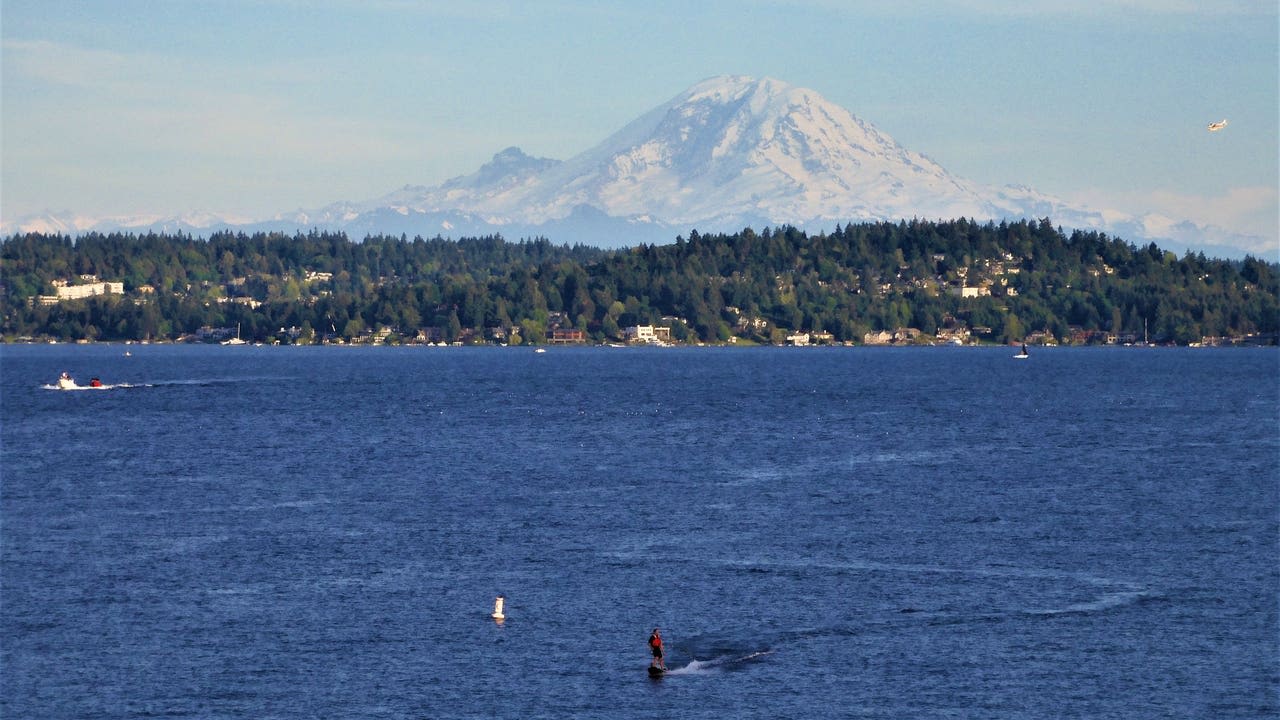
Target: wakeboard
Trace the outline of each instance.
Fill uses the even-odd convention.
[[[648,667],[648,672],[649,676],[655,678],[663,676],[665,672],[665,669],[660,667],[652,665]]]

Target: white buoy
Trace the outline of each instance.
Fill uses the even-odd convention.
[[[505,615],[503,614],[504,604],[504,596],[500,595],[495,598],[494,612],[490,615],[494,619],[500,621],[505,619]]]

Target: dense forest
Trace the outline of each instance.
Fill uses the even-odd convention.
[[[0,245],[0,331],[6,340],[216,340],[211,328],[238,328],[244,339],[268,342],[546,342],[567,329],[589,342],[619,342],[629,326],[667,327],[673,342],[781,342],[801,331],[826,342],[870,342],[881,330],[902,341],[1011,342],[1113,342],[1126,337],[1182,344],[1275,335],[1280,317],[1280,266],[1254,258],[1227,261],[1133,245],[1098,232],[1065,232],[1046,219],[1034,222],[913,221],[853,224],[814,236],[791,227],[679,238],[674,243],[608,251],[582,246],[558,246],[544,239],[509,242],[498,236],[455,240],[375,236],[356,243],[342,234],[216,233],[207,238],[159,234],[15,235]],[[116,283],[104,294],[76,299],[70,289],[95,283]]]

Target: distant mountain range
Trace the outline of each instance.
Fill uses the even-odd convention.
[[[1156,215],[1132,216],[1113,211],[1077,207],[1024,186],[991,187],[956,177],[927,157],[907,149],[870,124],[814,92],[772,79],[726,76],[705,80],[642,116],[596,146],[566,161],[532,157],[515,147],[505,149],[473,173],[433,186],[407,186],[371,201],[345,202],[253,220],[195,214],[178,217],[84,218],[67,215],[42,215],[5,223],[4,234],[25,231],[69,233],[120,230],[186,231],[197,234],[227,227],[243,231],[324,229],[342,231],[354,238],[377,234],[459,237],[499,233],[509,239],[543,236],[555,242],[610,247],[673,242],[677,234],[737,231],[747,227],[791,225],[814,232],[851,222],[908,219],[1049,219],[1062,227],[1102,230],[1134,242],[1154,241],[1176,251],[1213,242],[1227,250],[1256,243],[1218,228],[1206,228]]]

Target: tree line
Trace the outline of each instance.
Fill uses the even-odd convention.
[[[350,340],[380,329],[393,341],[429,328],[444,341],[484,342],[496,336],[523,342],[544,343],[555,329],[573,329],[598,342],[615,341],[631,325],[667,325],[676,341],[715,343],[730,341],[777,342],[789,332],[821,333],[835,340],[860,342],[869,333],[912,327],[927,337],[949,328],[967,327],[989,341],[1016,342],[1036,331],[1061,342],[1081,332],[1147,333],[1154,342],[1192,343],[1204,338],[1276,333],[1280,311],[1280,266],[1252,257],[1228,261],[1137,246],[1104,233],[1056,229],[1049,220],[985,223],[964,220],[853,223],[814,235],[791,227],[678,237],[674,243],[613,250],[555,244],[543,238],[510,242],[497,235],[457,240],[372,236],[354,242],[343,233],[214,233],[205,239],[185,234],[14,235],[0,246],[0,331],[6,339],[167,340],[190,335],[205,327],[239,326],[247,339],[301,341]],[[57,281],[83,282],[82,276],[123,283],[124,293],[53,302]]]

